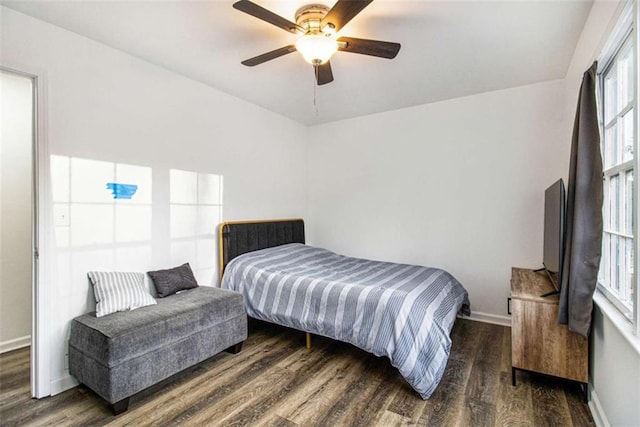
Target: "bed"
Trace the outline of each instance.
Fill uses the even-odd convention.
[[[321,248],[304,245],[304,224],[302,220],[271,221],[223,223],[220,228],[220,251],[223,288],[235,290],[243,294],[248,315],[253,318],[350,343],[377,356],[386,356],[406,380],[423,399],[428,399],[437,387],[446,367],[451,345],[450,332],[457,314],[469,314],[468,293],[453,276],[441,269],[346,257]]]

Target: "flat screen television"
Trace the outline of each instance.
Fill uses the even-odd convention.
[[[564,249],[565,217],[565,186],[561,178],[546,189],[545,193],[544,216],[544,228],[543,261],[544,269],[556,290],[560,290]]]

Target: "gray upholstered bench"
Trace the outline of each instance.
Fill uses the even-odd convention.
[[[130,311],[116,313],[98,318],[92,313],[75,318],[72,322],[69,346],[69,371],[73,376],[111,404],[115,414],[125,411],[128,407],[129,397],[159,382],[224,350],[238,352],[247,336],[247,318],[241,294],[217,288],[203,286],[183,291],[177,294],[157,299],[157,304]]]

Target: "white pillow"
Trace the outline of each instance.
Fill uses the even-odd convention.
[[[144,274],[135,272],[88,272],[88,276],[93,285],[96,302],[96,317],[101,317],[115,312],[132,310],[146,306],[156,304],[155,300],[144,287]]]

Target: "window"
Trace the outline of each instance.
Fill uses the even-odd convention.
[[[627,7],[627,13],[623,12],[618,26],[600,63],[602,67],[599,73],[600,85],[600,110],[602,130],[602,142],[604,201],[603,207],[604,227],[602,257],[598,281],[598,288],[628,319],[633,320],[637,297],[636,272],[636,254],[635,221],[637,197],[634,182],[636,160],[636,103],[635,34],[632,30],[632,7]]]

